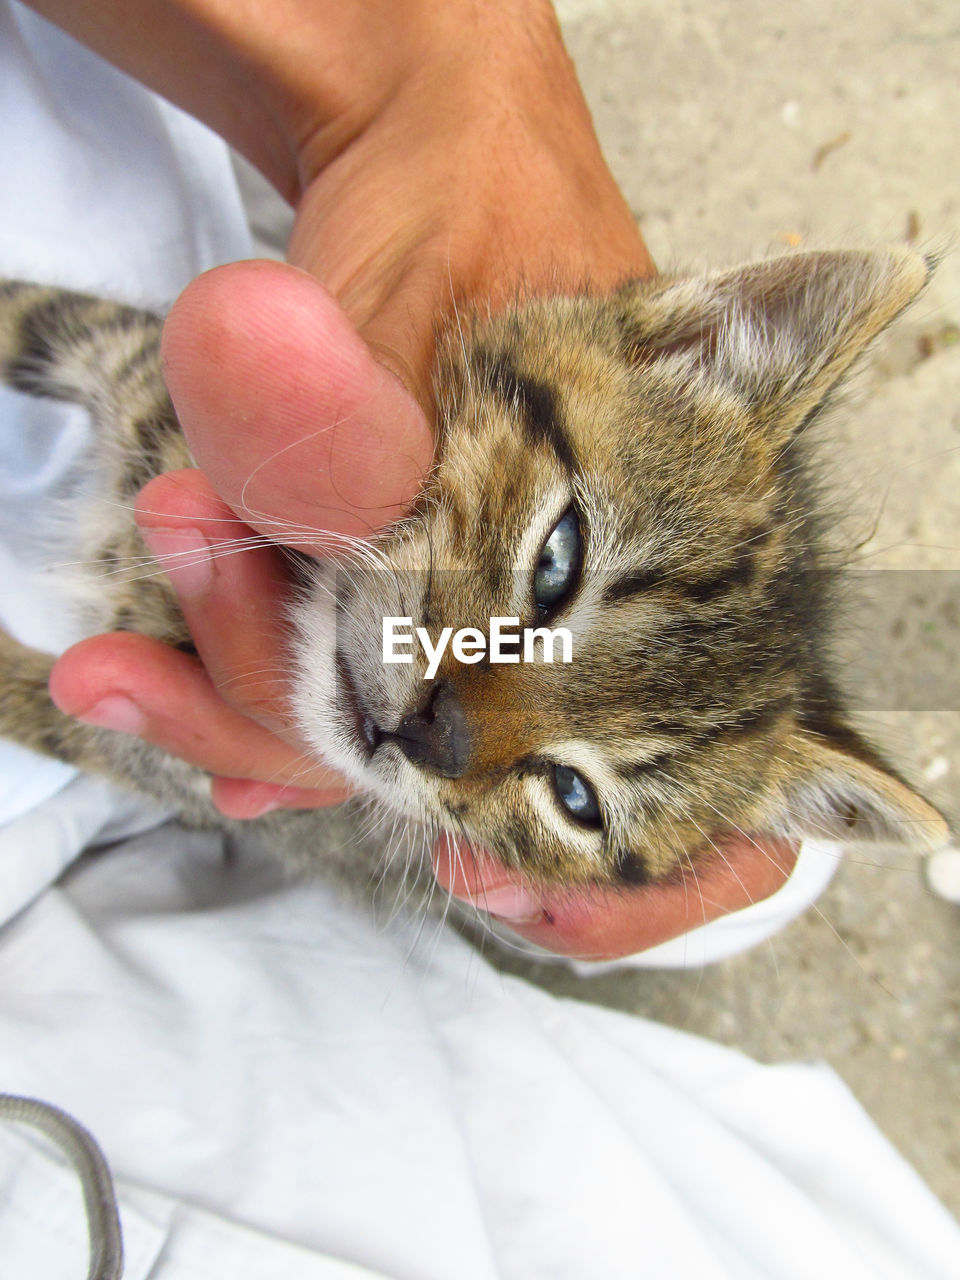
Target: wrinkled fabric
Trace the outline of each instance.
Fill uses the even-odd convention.
[[[0,1081],[5,1089],[39,1094],[72,1112],[98,1136],[125,1192],[148,1188],[161,1198],[152,1209],[123,1201],[137,1240],[150,1235],[142,1274],[165,1279],[195,1274],[207,1231],[217,1242],[258,1232],[262,1251],[223,1275],[261,1275],[275,1245],[278,1262],[287,1246],[409,1280],[503,1277],[819,1277],[948,1277],[960,1261],[959,1229],[827,1068],[813,1065],[761,1066],[732,1050],[636,1018],[554,997],[498,972],[437,920],[377,922],[367,905],[351,905],[322,883],[289,883],[280,868],[249,853],[226,861],[218,838],[161,827],[83,861],[4,929],[0,951]],[[5,1239],[5,1215],[22,1213],[21,1176],[59,1213],[77,1189],[32,1159],[0,1205],[0,1243]],[[24,1273],[39,1277],[55,1242],[21,1225]],[[165,1244],[182,1233],[183,1263]],[[83,1236],[75,1211],[72,1239],[79,1249]]]

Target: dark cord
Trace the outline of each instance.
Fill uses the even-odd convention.
[[[87,1280],[121,1280],[123,1269],[122,1237],[115,1191],[110,1171],[99,1145],[87,1129],[66,1112],[48,1103],[34,1099],[0,1093],[0,1119],[29,1125],[41,1131],[61,1148],[74,1166],[82,1186],[90,1243],[90,1259]]]

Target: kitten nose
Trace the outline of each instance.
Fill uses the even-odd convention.
[[[466,719],[452,684],[441,680],[434,687],[425,706],[420,710],[404,717],[393,736],[399,747],[411,762],[448,778],[461,777],[466,771],[469,757],[470,741]]]

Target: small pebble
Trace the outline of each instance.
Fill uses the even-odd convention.
[[[945,756],[940,755],[933,758],[924,771],[924,778],[927,783],[933,783],[938,781],[947,775],[950,770],[950,762]]]
[[[924,868],[926,881],[931,891],[938,897],[948,902],[960,904],[960,849],[949,847],[929,855],[925,860]]]

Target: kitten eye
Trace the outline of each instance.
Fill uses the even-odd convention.
[[[579,773],[564,765],[554,765],[553,770],[555,791],[560,802],[572,817],[585,826],[600,827],[602,822],[598,799],[592,787]]]
[[[579,520],[574,510],[570,507],[557,523],[543,544],[533,576],[534,601],[541,612],[545,612],[562,601],[570,592],[576,580],[581,560],[581,536]]]

